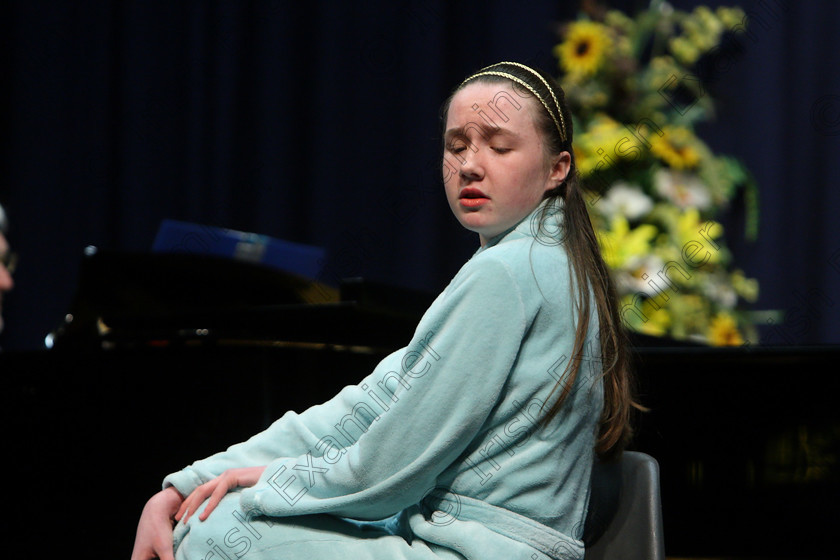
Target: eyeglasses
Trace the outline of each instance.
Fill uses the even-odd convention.
[[[7,271],[9,275],[13,275],[16,269],[18,261],[18,257],[16,253],[12,252],[8,252],[0,257],[0,263]]]

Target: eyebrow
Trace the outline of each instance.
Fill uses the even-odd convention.
[[[444,134],[444,138],[448,140],[454,137],[466,137],[469,130],[477,130],[480,136],[486,139],[492,138],[494,136],[509,136],[513,138],[518,138],[519,135],[511,130],[501,127],[495,127],[491,128],[486,126],[481,126],[475,123],[471,122],[465,126],[448,129]]]

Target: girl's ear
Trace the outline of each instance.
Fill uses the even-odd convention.
[[[566,178],[569,173],[571,164],[571,157],[569,152],[565,151],[552,158],[552,166],[549,178],[552,182],[556,182],[556,186],[562,183]]]

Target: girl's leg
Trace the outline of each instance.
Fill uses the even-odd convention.
[[[414,560],[464,559],[458,553],[414,539],[410,545],[404,538],[389,531],[381,524],[359,524],[327,514],[299,516],[280,518],[260,516],[246,517],[239,504],[239,493],[233,491],[224,498],[206,521],[198,521],[198,515],[193,515],[186,525],[179,523],[175,529],[176,560],[239,560],[281,560],[287,558],[314,560],[322,559],[395,560],[403,559]]]

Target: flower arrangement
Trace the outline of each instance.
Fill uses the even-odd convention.
[[[713,345],[740,345],[757,339],[755,328],[738,304],[757,300],[758,283],[731,266],[731,255],[724,244],[722,225],[715,219],[741,190],[744,194],[748,238],[754,238],[757,230],[757,190],[749,172],[735,158],[715,154],[694,132],[694,125],[713,116],[714,105],[700,76],[708,77],[733,44],[732,38],[743,31],[744,13],[737,8],[710,9],[702,5],[691,12],[676,11],[664,1],[656,0],[633,19],[616,10],[593,10],[561,28],[561,42],[554,48],[561,72],[559,78],[574,117],[576,163],[590,202],[589,209],[607,263],[615,273],[623,320],[629,328],[647,334],[699,341]]]

